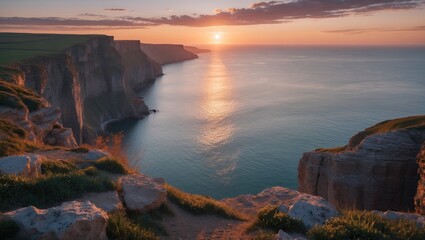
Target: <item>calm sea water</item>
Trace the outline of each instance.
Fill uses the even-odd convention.
[[[345,145],[350,137],[357,132],[380,121],[403,116],[425,114],[425,48],[344,48],[294,47],[224,47],[205,54],[200,54],[200,59],[164,66],[165,75],[140,94],[151,108],[160,109],[159,113],[153,114],[140,121],[126,121],[112,126],[113,131],[125,131],[125,146],[132,162],[141,168],[142,172],[154,177],[163,177],[167,182],[188,192],[208,195],[218,198],[230,197],[241,194],[256,193],[268,187],[277,185],[297,189],[297,165],[302,153],[321,147],[332,147]]]

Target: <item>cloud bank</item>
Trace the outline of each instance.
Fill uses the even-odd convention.
[[[111,18],[101,15],[92,14],[88,13],[80,14],[81,17],[101,17],[104,19],[57,18],[59,17],[34,18],[12,17],[0,17],[0,25],[6,26],[68,26],[106,27],[141,28],[150,26],[167,25],[198,27],[221,26],[253,25],[264,24],[275,24],[292,21],[298,19],[307,19],[334,18],[357,14],[367,14],[379,11],[402,10],[414,9],[424,5],[425,0],[316,0],[288,0],[282,1],[257,2],[246,8],[215,9],[213,14],[207,15],[173,15],[168,17],[152,18],[129,16],[124,16]],[[105,8],[104,11],[128,11],[123,8]]]

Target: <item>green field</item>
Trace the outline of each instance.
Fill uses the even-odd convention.
[[[18,62],[27,58],[38,56],[45,56],[57,54],[69,47],[86,41],[99,35],[74,35],[52,34],[41,34],[19,33],[0,33],[0,65],[11,64],[9,63]]]

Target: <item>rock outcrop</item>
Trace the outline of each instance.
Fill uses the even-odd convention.
[[[402,219],[409,220],[414,222],[420,227],[425,227],[425,216],[423,216],[419,214],[408,213],[404,212],[388,211],[383,212],[374,210],[372,213],[376,214],[384,218],[392,220],[397,220]]]
[[[0,173],[18,175],[29,177],[35,177],[41,174],[41,166],[42,162],[45,158],[37,154],[27,154],[23,155],[17,155],[0,158]]]
[[[420,214],[425,215],[425,141],[420,151],[417,156],[417,162],[419,166],[418,171],[420,178],[418,182],[417,191],[415,197],[415,206],[416,212]]]
[[[122,40],[118,41],[115,41],[115,47],[121,56],[123,63],[125,67],[125,77],[126,85],[130,87],[129,89],[136,91],[141,89],[155,80],[155,78],[163,74],[161,66],[156,62],[150,58],[141,50],[140,45],[140,41],[132,40]]]
[[[166,202],[166,198],[167,192],[163,185],[164,183],[163,179],[153,179],[145,175],[139,174],[135,174],[122,177],[118,180],[118,185],[121,186],[122,192],[122,198],[124,202],[127,209],[138,211],[144,213],[157,208]]]
[[[70,47],[55,55],[35,57],[10,65],[22,74],[13,74],[16,78],[14,82],[28,88],[32,89],[42,96],[54,107],[61,111],[60,122],[64,126],[72,129],[77,143],[92,142],[101,130],[101,123],[114,119],[130,117],[138,117],[149,113],[146,104],[133,92],[151,80],[161,73],[160,67],[147,58],[142,58],[146,56],[140,51],[133,51],[134,54],[126,54],[122,56],[115,47],[114,37],[97,35],[86,41]],[[117,43],[118,48],[125,53],[129,49],[134,48],[131,43],[129,48],[123,46],[127,44]]]
[[[416,116],[383,122],[365,130],[352,137],[348,145],[342,148],[332,149],[319,149],[311,152],[305,153],[299,162],[298,173],[299,191],[314,195],[322,196],[330,202],[339,207],[352,209],[381,210],[395,209],[400,210],[413,209],[413,198],[415,194],[418,180],[416,157],[421,145],[425,139],[424,122],[425,116]]]
[[[92,203],[97,207],[108,213],[120,210],[124,209],[123,208],[122,204],[116,191],[108,191],[110,192],[93,193],[89,193],[85,194],[82,198],[75,200],[80,202],[84,202],[88,201]]]
[[[18,223],[23,231],[20,234],[23,239],[51,239],[55,239],[72,240],[76,239],[85,240],[107,240],[106,229],[108,217],[107,213],[97,207],[89,201],[83,202],[73,201],[64,203],[60,206],[47,209],[40,209],[33,207],[29,207],[18,209],[14,211],[3,214]]]
[[[146,53],[153,60],[161,65],[179,62],[198,58],[199,57],[195,54],[186,50],[183,45],[165,44],[150,44],[142,43],[141,46],[142,51]]]

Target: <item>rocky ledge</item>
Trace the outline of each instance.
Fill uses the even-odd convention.
[[[417,173],[418,167],[416,156],[422,144],[425,140],[425,116],[415,116],[382,122],[359,133],[352,137],[346,146],[333,149],[320,149],[310,152],[304,153],[299,162],[298,171],[299,190],[306,193],[321,196],[337,206],[350,209],[383,210],[393,209],[400,210],[413,210],[413,196],[414,198],[419,177]]]

